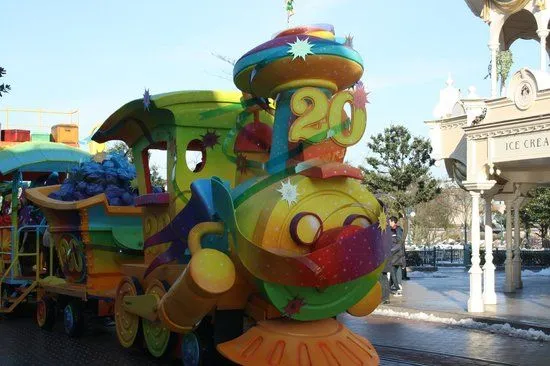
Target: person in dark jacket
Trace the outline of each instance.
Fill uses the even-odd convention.
[[[398,224],[398,219],[393,215],[389,220],[390,227],[392,234],[391,263],[391,278],[395,297],[396,296],[402,296],[402,267],[406,266],[405,250],[403,240],[403,229]]]
[[[381,273],[379,278],[379,282],[381,286],[382,292],[382,304],[389,304],[390,302],[389,300],[391,292],[390,284],[391,262],[391,256],[386,259],[385,265]],[[386,214],[387,212],[383,201],[377,198],[378,202],[383,209]]]
[[[380,275],[379,281],[381,285],[382,289],[382,300],[383,304],[389,304],[390,302],[389,300],[391,291],[391,287],[390,276],[392,269],[391,261],[391,257],[389,257],[386,261],[386,262],[385,266]]]

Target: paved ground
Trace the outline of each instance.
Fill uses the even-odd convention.
[[[369,339],[376,347],[381,357],[381,365],[436,365],[440,366],[483,365],[522,365],[545,366],[550,365],[550,342],[542,342],[441,324],[372,315],[364,318],[355,318],[345,315],[339,318],[346,326]],[[46,332],[38,329],[32,317],[0,318],[0,366],[27,365],[63,366],[68,365],[164,365],[169,364],[153,359],[140,349],[125,350],[118,345],[113,327],[97,326],[79,339],[73,339],[66,336],[58,323],[53,332]],[[416,274],[412,280],[405,282],[405,297],[393,298],[388,308],[398,310],[431,312],[457,318],[471,316],[465,310],[468,293],[468,275],[463,269],[447,268],[429,276]],[[512,295],[502,294],[503,273],[497,273],[499,304],[480,315],[495,321],[507,321],[530,324],[535,323],[550,330],[550,276],[524,276],[524,289]]]
[[[390,307],[441,313],[445,312],[462,316],[471,317],[475,314],[467,313],[467,302],[469,295],[469,275],[464,268],[440,267],[437,272],[428,274],[417,272],[412,273],[412,280],[404,282],[404,296],[400,298],[392,297],[390,301]],[[505,275],[503,271],[496,271],[496,290],[498,304],[486,306],[486,312],[474,315],[478,317],[484,317],[501,321],[514,322],[550,329],[550,276],[539,276],[529,271],[523,278],[524,287],[512,294],[504,294],[503,290]]]
[[[468,366],[473,365],[513,365],[546,366],[550,357],[550,347],[548,342],[531,341],[500,335],[437,324],[375,316],[363,318],[354,318],[350,316],[343,316],[339,319],[352,330],[368,338],[376,347],[381,357],[383,366],[408,365]],[[2,346],[0,354],[0,366],[21,365],[42,365],[46,366],[83,365],[166,365],[170,363],[155,361],[139,349],[125,350],[118,345],[113,327],[97,326],[80,339],[71,339],[64,334],[59,323],[52,333],[39,330],[30,316],[10,319],[0,320],[0,334],[2,338]]]
[[[71,338],[63,333],[62,324],[58,323],[52,332],[40,330],[31,317],[20,317],[16,318],[0,319],[0,366],[16,366],[39,365],[48,366],[81,365],[115,365],[119,366],[142,365],[158,365],[162,364],[148,357],[145,352],[138,349],[125,350],[118,345],[113,327],[107,327],[97,326],[79,339]]]
[[[366,337],[374,344],[382,358],[382,365],[420,364],[425,365],[513,365],[546,366],[550,364],[550,344],[546,342],[532,341],[480,331],[424,322],[374,316],[359,319],[344,315],[341,320],[344,324],[357,333]]]

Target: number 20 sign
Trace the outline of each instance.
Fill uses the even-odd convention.
[[[290,104],[291,109],[294,115],[299,116],[291,126],[289,132],[289,142],[297,142],[305,140],[313,143],[318,142],[330,137],[337,144],[344,147],[351,146],[357,143],[361,138],[366,128],[367,113],[365,108],[359,108],[354,105],[354,93],[348,89],[337,93],[329,100],[327,96],[319,89],[311,87],[300,88],[292,97]],[[351,107],[351,116],[349,120],[344,108],[346,103],[349,103]]]

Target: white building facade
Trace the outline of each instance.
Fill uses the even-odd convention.
[[[472,201],[471,241],[472,245],[472,265],[469,272],[470,280],[469,312],[483,312],[486,305],[496,304],[495,281],[492,247],[492,201],[504,201],[506,206],[506,231],[505,292],[514,292],[522,287],[521,272],[519,211],[529,198],[527,193],[536,185],[550,184],[550,75],[547,70],[548,62],[548,43],[550,13],[545,0],[465,0],[471,10],[488,24],[488,45],[491,56],[491,96],[485,99],[477,95],[475,88],[471,87],[467,95],[463,98],[450,77],[445,88],[441,91],[439,103],[434,110],[434,120],[425,122],[430,126],[435,159],[444,161],[448,175],[470,193]],[[507,86],[499,82],[497,64],[500,52],[505,51],[518,39],[534,39],[540,42],[540,53],[532,56],[540,59],[540,67],[537,71],[522,68],[513,73]],[[485,266],[480,265],[480,219],[479,205],[482,199],[485,207]]]

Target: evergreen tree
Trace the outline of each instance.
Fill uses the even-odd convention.
[[[363,183],[383,201],[388,207],[390,212],[404,218],[404,232],[403,239],[404,241],[408,231],[408,211],[417,205],[434,199],[441,191],[438,181],[431,175],[430,168],[435,162],[430,156],[432,149],[429,140],[421,137],[413,137],[406,127],[399,125],[392,125],[378,135],[372,136],[367,145],[372,154],[366,159],[367,165],[361,167],[364,174]]]
[[[543,241],[543,245],[547,246],[547,238],[550,227],[550,187],[539,187],[531,191],[531,200],[520,210],[520,217],[526,227],[533,225],[539,229],[539,235]]]
[[[123,141],[115,141],[108,146],[106,150],[107,153],[111,153],[115,152],[126,156],[132,164],[134,160],[132,151]],[[158,165],[152,164],[150,167],[150,171],[151,185],[154,187],[164,188],[167,183],[165,179],[161,176]],[[137,183],[135,180],[131,183],[135,187],[137,187]]]
[[[372,154],[366,160],[367,165],[361,167],[364,173],[364,184],[383,199],[393,212],[404,214],[407,209],[415,207],[419,203],[427,202],[435,198],[441,191],[438,181],[431,174],[430,169],[434,162],[430,155],[432,150],[429,140],[421,137],[413,137],[406,127],[398,125],[392,125],[379,134],[371,137],[368,147]]]

